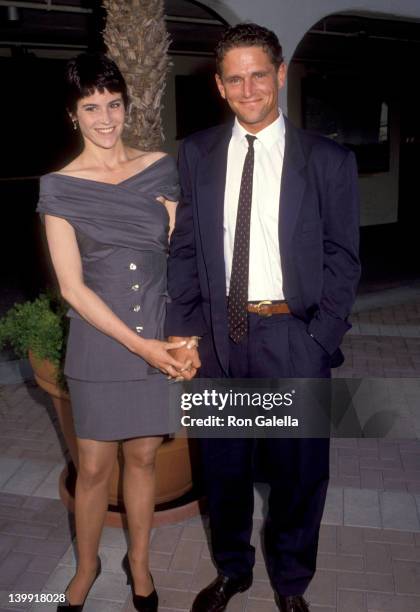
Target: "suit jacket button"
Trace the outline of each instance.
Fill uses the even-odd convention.
[[[133,306],[132,310],[135,312],[139,312],[141,308],[142,307],[138,304],[137,304]]]
[[[132,262],[132,263],[129,264],[129,268],[131,271],[135,271],[137,269],[137,265],[136,264]]]
[[[141,333],[143,330],[143,326],[136,326],[136,328],[135,328],[137,333]]]
[[[138,291],[140,287],[140,285],[139,284],[135,284],[131,286],[131,290],[136,291]]]

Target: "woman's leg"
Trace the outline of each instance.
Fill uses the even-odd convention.
[[[66,591],[69,602],[73,604],[81,604],[84,600],[96,575],[99,542],[106,514],[108,503],[109,481],[117,456],[118,442],[97,441],[77,438],[79,461],[79,466],[76,486],[75,505],[76,537],[78,560],[76,573]]]
[[[124,500],[126,509],[130,539],[129,560],[135,584],[135,594],[146,596],[152,592],[153,586],[149,571],[149,541],[155,502],[155,463],[156,453],[162,441],[162,437],[148,437],[128,440],[123,443],[124,461],[125,459],[123,484]]]

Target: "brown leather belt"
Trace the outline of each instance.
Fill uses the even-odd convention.
[[[257,314],[264,317],[269,317],[275,314],[289,314],[290,312],[289,308],[286,302],[273,302],[269,300],[264,300],[260,302],[249,302],[247,306],[247,310],[248,312]]]

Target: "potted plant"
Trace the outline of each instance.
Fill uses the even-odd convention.
[[[47,292],[40,295],[37,299],[14,305],[0,320],[0,347],[10,345],[18,357],[28,357],[32,366],[37,384],[51,396],[71,459],[76,469],[78,464],[76,440],[71,409],[70,397],[67,392],[65,378],[63,374],[63,366],[68,330],[67,308],[62,299],[52,292]],[[192,488],[192,473],[188,440],[183,436],[165,440],[158,452],[156,468],[157,484],[156,504],[163,504],[170,502],[188,493]],[[121,475],[122,459],[121,454],[115,466],[110,488],[109,499],[110,506],[122,507],[121,490]],[[188,514],[196,513],[196,509],[189,504]],[[71,499],[66,497],[67,505],[72,505]],[[182,516],[178,511],[175,516]],[[65,491],[60,491],[63,497]]]

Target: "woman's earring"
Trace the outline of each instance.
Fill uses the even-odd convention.
[[[76,131],[78,128],[78,121],[76,119],[72,119],[73,127],[74,130]]]

